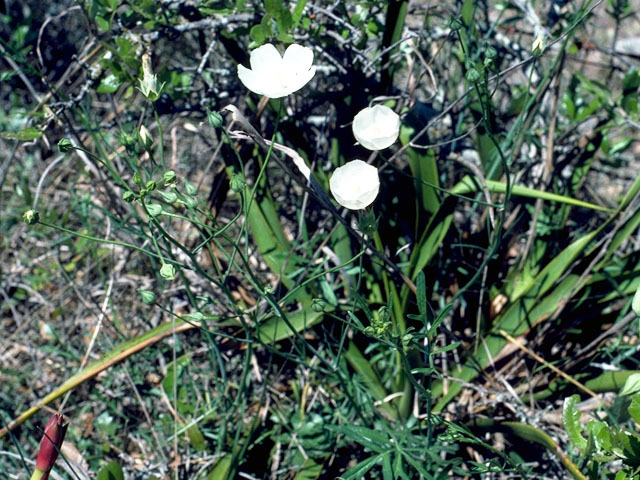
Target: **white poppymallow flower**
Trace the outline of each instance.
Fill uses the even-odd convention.
[[[381,150],[386,148],[395,142],[398,137],[400,128],[400,118],[392,109],[383,105],[376,105],[362,110],[354,117],[352,127],[354,136],[359,143],[364,147],[370,150]]]
[[[253,50],[250,54],[250,69],[238,64],[238,75],[241,81],[248,89],[257,94],[272,98],[284,97],[300,89],[310,81],[315,74],[316,68],[312,66],[313,60],[313,51],[309,48],[296,44],[291,44],[286,50],[282,57],[274,45],[266,44]]]
[[[363,209],[371,204],[375,199],[378,194],[380,186],[378,172],[377,168],[361,160],[353,160],[338,168],[334,172],[330,180],[330,189],[333,195],[339,204],[349,209],[356,210]]]

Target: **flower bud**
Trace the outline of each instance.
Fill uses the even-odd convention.
[[[536,36],[532,45],[532,54],[537,57],[542,56],[546,47],[544,34],[542,32],[538,32]]]
[[[191,197],[185,197],[183,201],[184,205],[188,207],[189,208],[196,208],[198,204],[198,202],[197,198]]]
[[[476,83],[480,80],[481,76],[477,69],[472,67],[467,71],[465,76],[468,81],[472,83]]]
[[[241,173],[234,173],[231,175],[230,182],[230,186],[231,190],[235,192],[239,192],[243,190],[244,189],[246,185],[246,181],[244,175]]]
[[[155,300],[155,295],[153,291],[151,291],[143,289],[138,289],[138,293],[139,293],[143,302],[148,305],[153,304]]]
[[[143,125],[141,125],[139,129],[139,137],[141,142],[145,149],[149,149],[152,146],[153,142],[153,138],[149,130]]]
[[[73,146],[70,140],[66,138],[62,138],[58,143],[58,148],[61,153],[66,153],[72,150]]]
[[[170,204],[175,203],[178,199],[178,197],[176,193],[172,191],[168,192],[160,191],[159,193],[165,202]]]
[[[222,117],[218,112],[207,110],[207,117],[209,125],[214,128],[218,128],[222,126],[223,122],[223,118]]]
[[[53,467],[58,456],[59,451],[62,445],[68,427],[68,423],[64,421],[64,417],[59,413],[55,413],[49,420],[44,430],[44,434],[42,438],[36,464],[36,469],[31,480],[45,480],[49,477],[49,473]]]
[[[40,216],[39,218],[39,213],[35,210],[30,209],[25,212],[22,217],[24,222],[28,225],[33,225],[38,223]]]
[[[175,271],[175,267],[171,264],[164,263],[161,268],[159,274],[164,278],[168,280],[173,280],[175,277],[176,272]]]
[[[153,74],[150,57],[147,53],[142,56],[142,77],[139,81],[139,88],[142,93],[149,101],[153,102],[157,100],[160,96],[164,83],[160,85],[158,84],[157,75]]]
[[[196,196],[198,192],[197,187],[192,184],[186,180],[184,181],[185,189],[185,190],[187,194],[192,196]]]
[[[325,307],[325,301],[322,299],[318,298],[314,298],[313,300],[312,298],[311,308],[314,312],[318,313],[322,313],[324,311]]]
[[[175,186],[176,180],[176,172],[173,170],[168,170],[163,174],[163,178],[164,186],[167,187],[171,186]]]

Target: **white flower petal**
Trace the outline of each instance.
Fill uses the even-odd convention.
[[[253,50],[250,55],[250,62],[251,68],[255,73],[267,75],[278,69],[282,68],[282,57],[274,45],[270,44],[265,44]]]
[[[248,69],[239,63],[238,68],[238,76],[242,83],[251,91],[260,95],[264,95],[263,87],[264,83],[258,74],[252,70]]]
[[[378,194],[380,186],[378,172],[376,168],[361,160],[354,160],[335,170],[330,180],[330,189],[333,195],[339,204],[347,208],[355,210],[363,209],[370,205],[374,201]]]
[[[288,85],[291,94],[299,90],[303,87],[312,79],[316,72],[316,68],[312,66],[312,68],[306,71],[295,74],[293,76],[289,82]]]
[[[364,147],[371,150],[381,150],[388,147],[394,143],[399,135],[400,123],[399,117],[391,108],[381,105],[375,106],[361,110],[354,118],[352,126],[354,136],[359,143]]]
[[[300,72],[304,72],[310,69],[312,65],[314,56],[312,49],[296,44],[291,44],[286,50],[283,57],[283,62],[286,68]]]

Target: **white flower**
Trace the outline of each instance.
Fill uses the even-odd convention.
[[[238,76],[244,85],[253,92],[271,98],[278,98],[286,96],[300,89],[310,81],[314,75],[316,70],[312,65],[313,61],[313,51],[309,48],[296,44],[289,45],[282,57],[274,45],[266,44],[252,51],[250,55],[251,70],[242,65],[238,65]]]
[[[330,180],[330,189],[333,195],[339,204],[349,209],[356,210],[363,209],[372,203],[378,194],[380,185],[377,168],[374,167],[361,160],[354,160],[338,168],[334,172]]]
[[[364,147],[371,150],[381,150],[388,147],[395,142],[399,135],[400,123],[400,118],[393,110],[388,107],[381,105],[377,105],[363,109],[355,116],[352,125],[353,133],[357,141]]]

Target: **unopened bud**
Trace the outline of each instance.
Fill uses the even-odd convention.
[[[153,143],[153,138],[151,134],[147,128],[143,125],[141,125],[139,131],[139,137],[145,149],[149,149]]]
[[[28,225],[33,225],[38,223],[40,218],[39,213],[35,210],[30,209],[25,212],[22,217],[24,222]]]
[[[230,180],[230,187],[232,191],[236,192],[240,192],[245,188],[246,184],[246,179],[242,173],[232,173]]]
[[[311,304],[311,308],[314,312],[318,313],[322,313],[324,311],[325,307],[325,301],[322,299],[318,298],[314,298]]]
[[[160,96],[164,83],[160,85],[158,84],[157,75],[153,74],[150,55],[145,53],[142,57],[142,77],[139,81],[139,88],[142,93],[149,101],[153,102],[157,100]]]
[[[49,474],[54,465],[63,442],[68,427],[68,423],[64,421],[64,417],[59,413],[55,413],[49,420],[45,427],[43,436],[41,441],[36,463],[36,469],[31,478],[33,480],[46,480],[49,476]]]
[[[472,68],[467,71],[467,72],[465,76],[468,81],[474,83],[478,82],[480,80],[481,76],[477,69],[473,68]]]
[[[163,180],[165,187],[174,186],[175,186],[176,180],[176,172],[173,170],[167,170],[163,175]]]
[[[223,119],[221,115],[217,112],[207,110],[207,116],[208,122],[212,128],[217,128],[221,127],[223,123]]]
[[[162,277],[168,280],[173,280],[175,277],[175,268],[172,264],[168,264],[167,263],[163,264],[159,272]]]
[[[58,143],[58,148],[61,153],[66,153],[72,150],[73,146],[71,142],[68,138],[62,138]]]
[[[542,56],[546,47],[546,43],[545,41],[544,34],[540,33],[539,32],[536,36],[532,45],[532,54],[537,57],[538,57]]]

